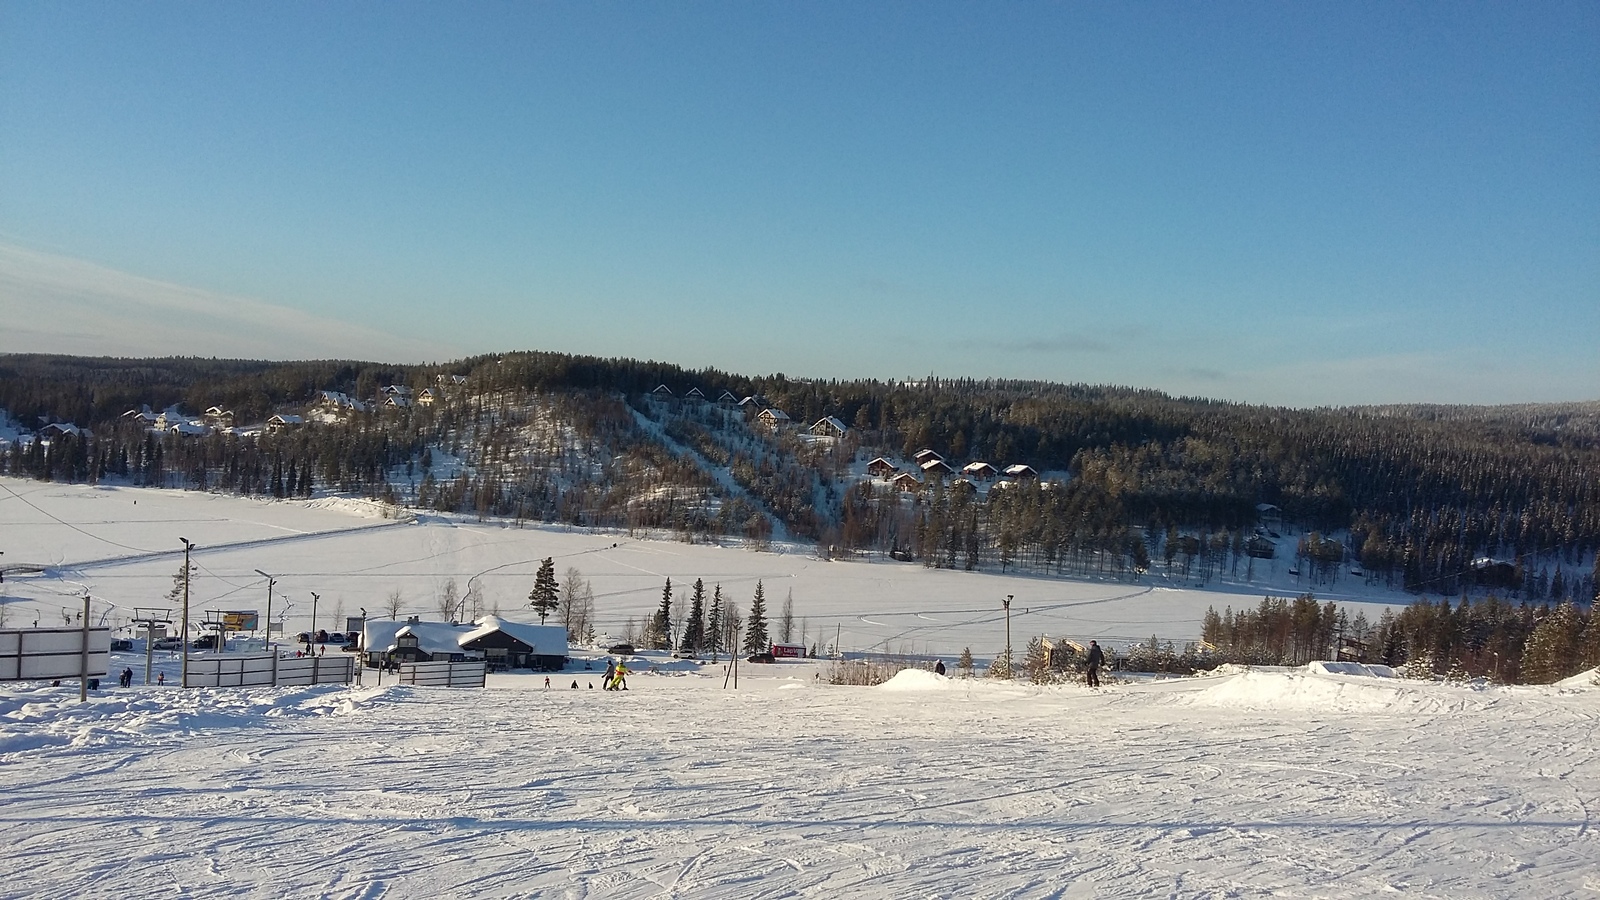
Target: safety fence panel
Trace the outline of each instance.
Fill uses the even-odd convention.
[[[327,684],[348,684],[354,681],[357,661],[352,655],[341,654],[337,656],[323,656],[287,657],[279,659],[277,684],[281,686]]]
[[[354,680],[356,660],[348,656],[330,657],[281,657],[274,654],[222,654],[190,658],[188,684],[193,687],[286,686],[300,686],[322,684],[347,684]]]
[[[97,677],[106,675],[109,671],[111,637],[109,628],[63,628],[0,629],[0,681],[47,680],[84,676]]]
[[[484,660],[471,660],[460,662],[426,662],[402,663],[399,668],[399,683],[420,686],[459,687],[485,687],[487,668]]]

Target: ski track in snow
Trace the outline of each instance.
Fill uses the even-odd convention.
[[[7,896],[450,897],[1375,897],[1567,897],[1589,889],[1600,854],[1588,807],[1600,792],[1593,693],[1472,689],[1291,673],[1249,674],[1098,691],[940,681],[928,690],[849,689],[766,675],[724,692],[717,669],[696,675],[637,675],[629,693],[538,689],[539,676],[498,676],[485,691],[393,687],[109,692],[82,706],[69,688],[8,688],[0,708],[0,819],[10,844],[0,863]],[[1368,701],[1318,709],[1296,702],[1304,681],[1323,681]]]

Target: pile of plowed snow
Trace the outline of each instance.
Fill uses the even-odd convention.
[[[920,669],[904,669],[878,687],[884,691],[914,691],[937,690],[948,688],[951,684],[951,678]]]
[[[1555,683],[1555,687],[1565,690],[1582,690],[1600,687],[1600,666],[1562,680]]]
[[[1430,683],[1412,682],[1390,678],[1353,677],[1301,669],[1293,672],[1247,672],[1223,678],[1201,690],[1174,695],[1174,701],[1200,706],[1258,709],[1287,709],[1411,715],[1457,712],[1486,706],[1486,700],[1471,689]]]

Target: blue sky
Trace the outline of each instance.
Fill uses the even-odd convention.
[[[519,348],[611,355],[813,377],[993,376],[1136,385],[1181,394],[1298,406],[1413,401],[1487,403],[1600,398],[1600,7],[1592,3],[695,4],[35,3],[0,4],[0,318],[0,350],[269,356],[348,355],[416,361]],[[207,304],[207,327],[188,335],[184,310]],[[36,311],[71,308],[70,328]]]

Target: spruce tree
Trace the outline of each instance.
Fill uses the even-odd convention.
[[[705,649],[710,651],[715,661],[724,648],[722,636],[723,630],[724,603],[722,597],[719,584],[714,587],[713,596],[707,618],[705,637]]]
[[[974,660],[969,646],[961,651],[957,661],[957,668],[965,675],[970,676],[974,667]]]
[[[697,656],[701,654],[705,641],[705,598],[703,580],[697,578],[691,595],[690,608],[680,643],[680,647],[691,652]]]
[[[759,579],[747,621],[743,649],[746,654],[751,655],[771,652],[770,641],[768,636],[763,583]]]
[[[1582,658],[1581,641],[1582,619],[1574,605],[1569,601],[1561,604],[1535,627],[1528,640],[1522,662],[1522,674],[1526,682],[1537,684],[1552,683],[1579,672]]]
[[[670,577],[667,577],[665,584],[661,603],[656,613],[652,616],[646,636],[647,643],[652,649],[663,650],[671,650],[671,614],[672,586]]]
[[[560,601],[560,591],[555,575],[553,557],[543,560],[536,574],[534,586],[529,596],[530,604],[543,624],[548,616],[558,608]]]

